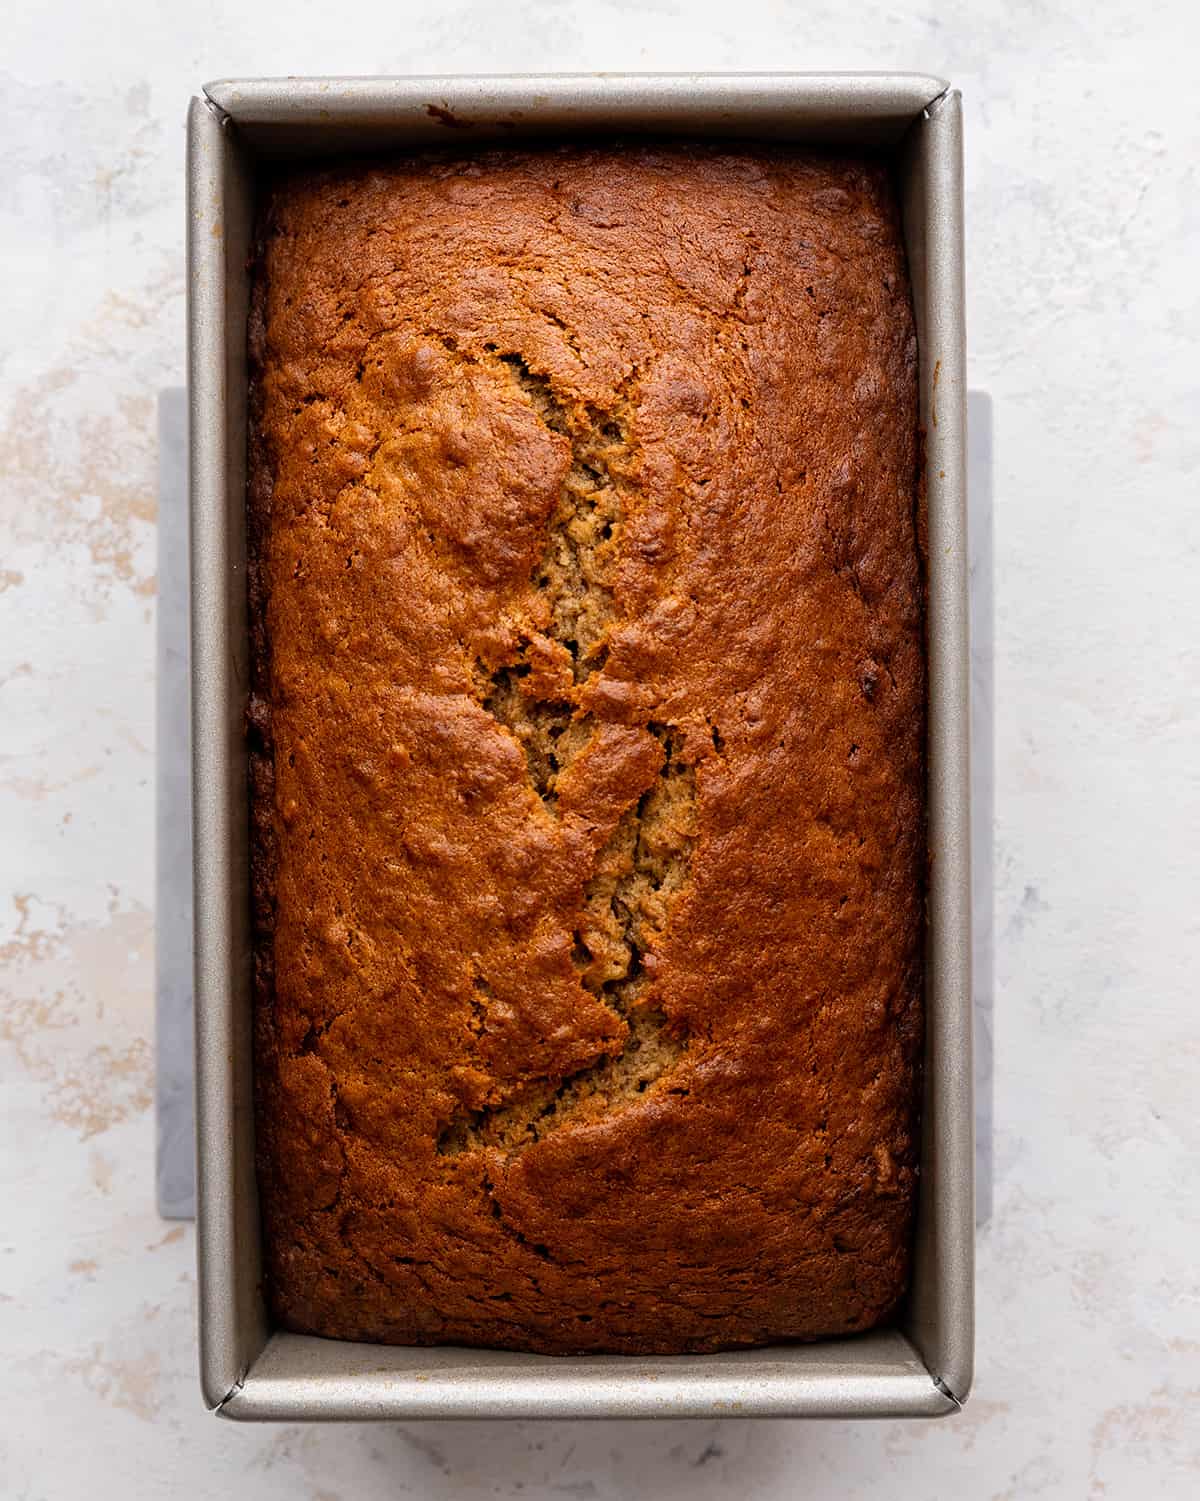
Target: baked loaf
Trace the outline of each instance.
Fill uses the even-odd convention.
[[[258,1155],[269,1304],[286,1328],[351,1339],[497,1346],[538,1351],[682,1352],[862,1331],[889,1314],[906,1285],[915,1172],[923,893],[923,650],[916,514],[918,451],[914,325],[896,209],[882,166],[785,150],[641,145],[408,158],[280,181],[264,206],[251,319],[250,581],[256,680],[251,705],[256,930]]]

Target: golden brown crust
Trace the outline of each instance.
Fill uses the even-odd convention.
[[[305,176],[279,185],[266,208],[251,325],[251,598],[257,679],[251,703],[260,1174],[269,1301],[286,1327],[352,1339],[479,1344],[547,1351],[686,1351],[863,1330],[886,1316],[905,1286],[916,1161],[915,1111],[920,1033],[923,679],[917,551],[915,339],[899,229],[885,170],[870,163],[766,149],[636,145],[405,160]]]

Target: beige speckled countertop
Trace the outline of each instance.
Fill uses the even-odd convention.
[[[52,0],[7,17],[0,132],[0,328],[0,775],[4,821],[0,849],[0,1203],[0,1334],[8,1365],[0,1433],[0,1494],[15,1497],[246,1496],[321,1501],[382,1497],[887,1497],[1190,1497],[1200,1492],[1200,1234],[1196,889],[1200,863],[1200,684],[1195,581],[1200,568],[1199,210],[1200,122],[1190,75],[1200,24],[1185,1],[947,5],[703,3],[362,4],[352,13],[298,0],[188,8],[130,0],[89,8]],[[990,392],[995,409],[995,1211],[979,1237],[979,1361],[975,1394],[963,1414],[942,1424],[604,1423],[237,1429],[203,1413],[195,1374],[193,1232],[154,1214],[152,1109],[155,510],[155,395],[183,374],[183,120],[187,97],[205,77],[256,73],[764,67],[908,67],[947,76],[965,91],[971,383]]]

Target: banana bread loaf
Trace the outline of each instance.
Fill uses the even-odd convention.
[[[914,1191],[921,1015],[924,669],[916,512],[918,453],[915,335],[902,241],[886,169],[870,161],[756,147],[639,144],[404,158],[281,179],[263,204],[250,326],[250,602],[255,677],[250,705],[255,920],[257,1138],[268,1300],[290,1329],[390,1343],[456,1343],[541,1351],[682,1352],[861,1331],[885,1318],[905,1289]]]

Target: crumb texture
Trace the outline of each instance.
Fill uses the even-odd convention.
[[[905,1287],[915,1179],[921,970],[923,669],[918,555],[915,339],[898,221],[886,173],[872,163],[767,149],[642,145],[414,158],[281,179],[263,206],[251,315],[249,566],[254,680],[248,713],[255,920],[257,1139],[269,1302],[285,1327],[343,1338],[565,1351],[695,1351],[864,1330],[887,1316]]]

